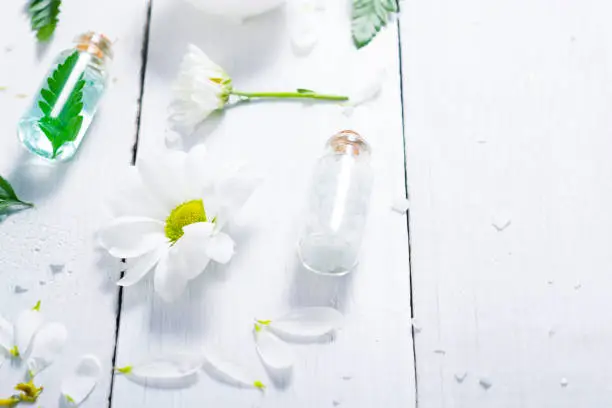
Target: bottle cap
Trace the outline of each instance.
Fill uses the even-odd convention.
[[[109,38],[102,34],[99,34],[92,31],[80,35],[75,39],[76,47],[78,50],[87,52],[101,59],[107,58],[113,59],[112,44]]]
[[[329,139],[327,146],[331,148],[335,154],[348,154],[356,157],[363,154],[368,155],[371,153],[371,148],[367,141],[362,136],[356,132],[351,130],[345,130],[336,134]]]

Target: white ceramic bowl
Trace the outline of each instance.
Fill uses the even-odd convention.
[[[211,14],[227,16],[227,17],[237,19],[245,19],[245,18],[261,14],[271,10],[285,3],[285,0],[186,0],[206,12]]]

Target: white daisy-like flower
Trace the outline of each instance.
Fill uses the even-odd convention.
[[[242,20],[248,17],[259,15],[278,7],[283,4],[286,0],[250,0],[246,1],[242,0],[187,0],[192,4],[210,14],[225,16],[234,19]]]
[[[173,87],[173,99],[169,108],[169,120],[173,128],[183,131],[192,132],[198,124],[205,120],[210,114],[217,110],[222,110],[230,101],[233,95],[235,102],[241,102],[253,99],[269,98],[278,99],[306,99],[328,101],[346,101],[350,98],[344,96],[320,94],[314,91],[306,89],[299,89],[289,92],[244,92],[234,89],[231,78],[224,69],[214,62],[200,49],[196,45],[190,44],[181,64],[179,73]]]
[[[173,87],[174,98],[170,106],[170,121],[177,127],[183,127],[188,130],[192,130],[213,112],[224,107],[228,101],[232,88],[232,80],[226,72],[197,47],[190,44],[182,62],[179,74]]]
[[[221,230],[252,194],[259,181],[245,166],[230,166],[207,154],[203,145],[193,148],[189,153],[170,151],[156,157],[140,158],[131,174],[134,178],[129,189],[121,193],[113,206],[118,217],[98,233],[99,244],[114,257],[127,259],[128,265],[125,276],[117,283],[122,286],[130,286],[137,283],[151,271],[155,270],[154,284],[155,290],[165,301],[173,301],[183,293],[189,281],[194,279],[202,273],[211,260],[223,264],[229,262],[234,253],[234,241]]]

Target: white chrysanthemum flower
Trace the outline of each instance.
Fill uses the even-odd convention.
[[[229,75],[196,46],[190,44],[182,62],[179,75],[173,87],[174,98],[170,108],[170,120],[176,127],[183,127],[192,130],[215,110],[222,109],[228,101],[232,87]]]
[[[197,46],[190,44],[180,67],[180,71],[173,87],[173,99],[170,105],[169,119],[173,128],[191,132],[214,111],[223,109],[230,101],[230,97],[234,97],[235,102],[247,101],[253,99],[269,98],[280,99],[307,99],[329,101],[347,101],[348,97],[344,96],[320,94],[314,91],[306,89],[299,89],[289,92],[242,92],[233,88],[232,80],[225,70],[214,62],[201,50]]]
[[[245,18],[262,14],[275,8],[283,4],[285,0],[206,0],[187,0],[192,4],[210,14],[219,15],[241,20]]]
[[[234,252],[234,243],[230,236],[220,231],[230,218],[249,198],[259,181],[243,168],[230,168],[205,153],[204,146],[196,146],[189,154],[170,150],[161,156],[138,159],[134,174],[134,186],[122,193],[114,206],[118,217],[99,232],[99,243],[114,257],[127,259],[128,265],[125,277],[117,283],[122,286],[132,286],[155,268],[154,286],[157,293],[166,301],[173,301],[183,293],[188,282],[201,274],[211,260],[223,264],[229,262]]]

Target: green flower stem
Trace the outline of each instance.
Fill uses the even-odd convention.
[[[268,98],[291,99],[310,99],[334,101],[346,101],[350,98],[346,96],[335,95],[319,94],[315,92],[245,92],[232,90],[230,94],[247,98]]]

